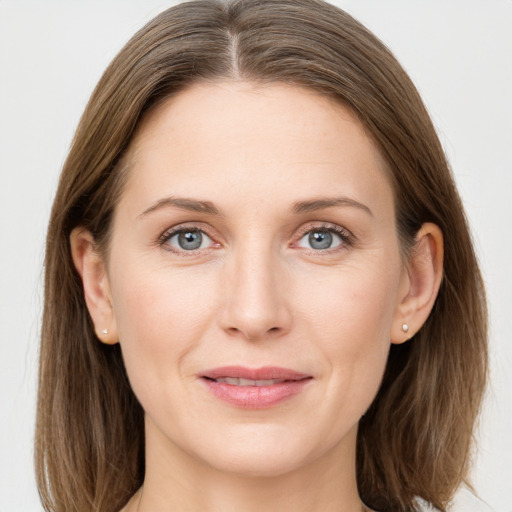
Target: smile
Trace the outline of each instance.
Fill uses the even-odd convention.
[[[266,386],[270,386],[284,382],[284,380],[273,379],[267,380],[255,380],[240,378],[233,378],[228,377],[224,378],[214,379],[214,381],[218,383],[221,382],[232,385],[239,386],[255,386],[259,387]]]
[[[267,367],[256,369],[234,366],[209,370],[200,375],[209,392],[219,399],[239,408],[248,409],[263,409],[272,407],[299,394],[313,378],[312,376],[289,369],[277,367]]]

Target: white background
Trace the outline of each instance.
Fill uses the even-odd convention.
[[[42,267],[45,230],[58,176],[80,115],[93,88],[104,68],[135,30],[173,2],[158,0],[44,0],[0,0],[0,512],[40,511],[32,467],[38,340],[42,298]],[[512,452],[512,346],[508,326],[512,311],[512,0],[338,0],[338,4],[372,29],[395,53],[417,85],[433,117],[450,160],[468,212],[487,285],[490,306],[492,378],[478,436],[478,454],[474,471],[474,484],[480,496],[498,512],[512,512]]]

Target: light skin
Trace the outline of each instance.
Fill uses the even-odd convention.
[[[131,384],[145,412],[146,442],[146,472],[144,485],[122,512],[219,511],[365,511],[356,486],[355,452],[358,423],[379,389],[391,343],[404,343],[421,328],[433,306],[442,276],[442,234],[434,224],[425,224],[418,233],[414,252],[404,256],[397,237],[393,196],[385,160],[349,109],[307,90],[287,85],[222,81],[195,85],[162,103],[144,119],[126,155],[130,175],[115,213],[108,262],[96,251],[90,233],[79,227],[71,233],[73,260],[83,280],[86,301],[100,341],[120,344]],[[267,409],[243,409],[213,396],[198,376],[203,370],[230,365],[254,368],[279,365],[312,376],[301,392]]]

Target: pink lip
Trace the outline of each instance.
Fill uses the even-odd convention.
[[[218,398],[238,407],[248,409],[262,409],[271,407],[299,393],[312,380],[312,376],[289,369],[277,367],[265,367],[257,369],[253,369],[237,366],[228,366],[205,371],[200,376],[210,392]],[[284,380],[281,382],[266,386],[240,386],[212,380],[226,377],[254,380]]]
[[[236,378],[243,378],[253,380],[268,380],[272,379],[287,380],[298,380],[310,377],[310,375],[279,367],[265,367],[254,369],[238,366],[226,366],[204,371],[199,376],[213,379],[229,377]]]

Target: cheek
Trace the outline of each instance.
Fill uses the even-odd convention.
[[[321,272],[305,277],[305,282],[299,282],[294,291],[299,304],[297,318],[305,317],[309,320],[310,325],[321,332],[330,351],[343,346],[358,352],[369,350],[376,344],[389,343],[391,324],[396,305],[399,281],[399,266],[389,267],[376,263],[372,265],[346,266],[325,272]]]
[[[327,394],[346,413],[345,417],[360,418],[372,401],[379,388],[389,352],[391,326],[398,292],[399,278],[398,265],[387,272],[381,271],[386,265],[368,266],[363,269],[345,267],[323,279],[318,275],[313,289],[309,288],[310,293],[300,295],[302,316],[305,320],[303,327],[309,338],[318,340],[318,347],[328,369],[329,382]],[[338,408],[332,411],[337,415]]]
[[[121,346],[126,367],[134,388],[141,385],[149,389],[158,382],[179,376],[180,361],[197,346],[208,326],[213,309],[213,290],[215,286],[207,276],[195,276],[189,272],[181,272],[174,269],[155,269],[145,272],[133,272],[134,265],[126,266],[119,269],[114,282],[119,284],[112,290]]]
[[[168,333],[185,337],[190,331],[194,331],[203,317],[212,309],[211,300],[215,277],[212,273],[190,271],[190,269],[179,269],[163,266],[156,268],[140,263],[135,262],[120,268],[114,282],[118,284],[113,290],[116,319],[118,320],[121,340],[132,335],[132,331],[139,334],[140,339],[146,338],[146,334],[150,334],[157,338],[169,341]]]

